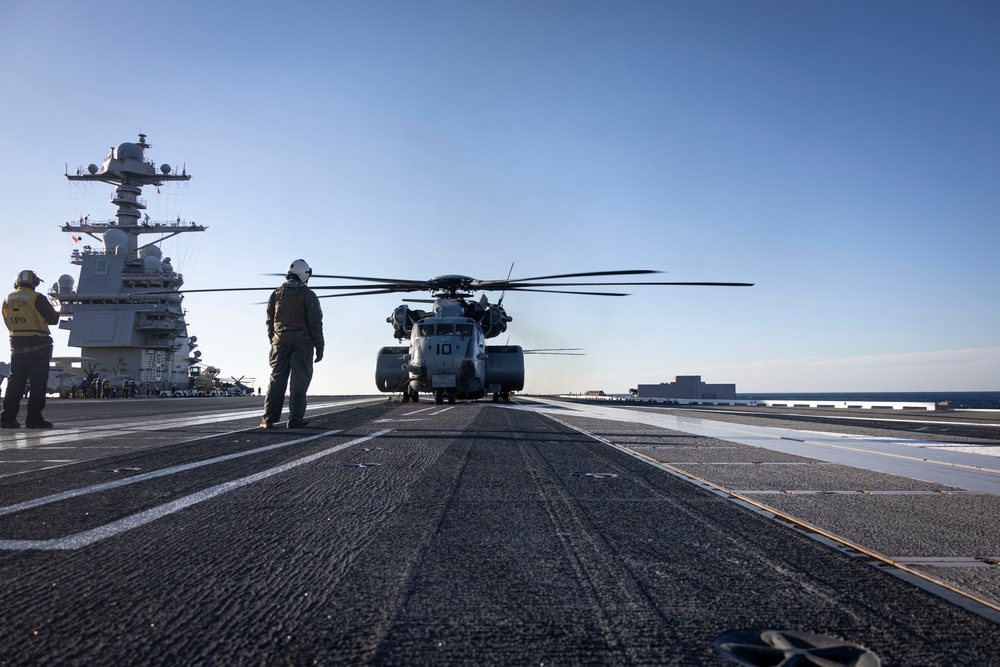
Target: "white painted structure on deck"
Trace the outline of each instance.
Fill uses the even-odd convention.
[[[675,405],[755,406],[790,408],[798,408],[802,407],[836,409],[913,410],[922,410],[933,411],[937,409],[937,404],[933,402],[839,401],[800,399],[759,399],[751,400],[729,399],[687,399],[634,397],[617,395],[598,396],[583,394],[564,394],[558,398],[585,399],[599,401],[629,401],[639,403],[650,403]]]

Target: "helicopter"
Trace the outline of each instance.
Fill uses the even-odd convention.
[[[661,285],[714,286],[752,286],[752,283],[692,282],[561,282],[565,279],[652,274],[654,270],[626,270],[560,274],[518,279],[479,280],[463,275],[444,275],[425,280],[410,280],[313,274],[315,278],[349,280],[370,284],[367,291],[320,296],[325,297],[429,291],[433,297],[431,310],[412,308],[404,303],[396,308],[387,318],[397,342],[408,340],[408,344],[382,347],[377,353],[375,379],[377,388],[384,393],[401,392],[403,401],[419,401],[421,393],[431,394],[436,404],[479,399],[491,395],[494,402],[508,402],[512,392],[522,391],[524,384],[524,354],[536,353],[574,354],[567,350],[525,350],[519,345],[489,345],[485,342],[504,333],[513,319],[502,306],[506,291],[523,291],[619,297],[626,293],[567,289],[588,286]],[[475,292],[499,291],[503,293],[497,303],[490,303],[485,293],[475,300]],[[356,289],[359,285],[346,286],[338,285],[313,289]]]
[[[397,345],[381,347],[376,356],[375,382],[379,392],[401,393],[403,401],[420,401],[420,394],[430,394],[438,405],[464,400],[476,400],[491,395],[494,402],[508,402],[512,392],[522,391],[524,384],[524,355],[534,353],[573,354],[570,350],[525,350],[519,345],[487,345],[486,341],[504,333],[513,319],[502,306],[506,291],[538,292],[613,297],[624,297],[628,293],[574,289],[581,287],[638,286],[642,285],[748,287],[754,283],[730,282],[681,282],[649,281],[627,282],[563,282],[567,279],[657,274],[656,270],[637,269],[633,270],[569,273],[514,279],[481,280],[462,275],[448,274],[424,280],[313,274],[310,278],[353,281],[353,284],[310,285],[311,290],[344,290],[340,293],[319,295],[323,298],[403,293],[429,291],[433,299],[406,300],[385,319],[392,326]],[[245,287],[181,290],[186,293],[203,292],[270,290],[275,288]],[[491,303],[484,293],[476,300],[475,292],[503,292],[496,303]],[[430,309],[412,308],[406,303],[430,303]]]
[[[242,382],[247,377],[244,375],[238,378],[234,377],[227,378],[229,380],[219,385],[229,394],[237,396],[252,396],[254,391],[252,386],[256,378],[248,378],[249,385]]]

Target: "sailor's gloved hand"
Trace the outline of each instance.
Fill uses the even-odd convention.
[[[316,351],[315,362],[317,363],[321,361],[323,357],[323,352],[322,350],[318,350]]]

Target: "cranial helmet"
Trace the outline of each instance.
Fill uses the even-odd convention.
[[[19,273],[14,285],[17,288],[25,285],[35,289],[42,281],[32,270],[24,270]]]
[[[312,274],[312,270],[306,262],[300,258],[291,263],[286,272],[286,278],[295,278],[304,283],[307,283]]]

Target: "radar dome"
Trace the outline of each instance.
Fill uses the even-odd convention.
[[[157,256],[150,255],[143,258],[143,266],[145,270],[150,271],[157,271],[161,268],[160,264],[160,260]]]
[[[162,258],[162,251],[158,246],[154,245],[150,245],[139,249],[138,254],[140,258],[144,259],[151,256],[158,258]]]
[[[91,163],[87,168],[89,173],[93,175],[97,173],[99,168],[98,168],[96,164]]]
[[[119,145],[116,154],[117,158],[121,160],[128,159],[142,160],[142,150],[137,144],[126,142]]]
[[[160,169],[163,174],[169,174],[171,170],[171,166],[169,164],[163,163],[165,164],[161,164]]]
[[[67,274],[64,274],[59,277],[55,284],[55,291],[59,294],[68,294],[73,292],[75,282],[73,277]]]
[[[125,232],[119,229],[109,229],[103,236],[106,253],[113,255],[124,254],[127,250],[127,246],[128,238]]]

